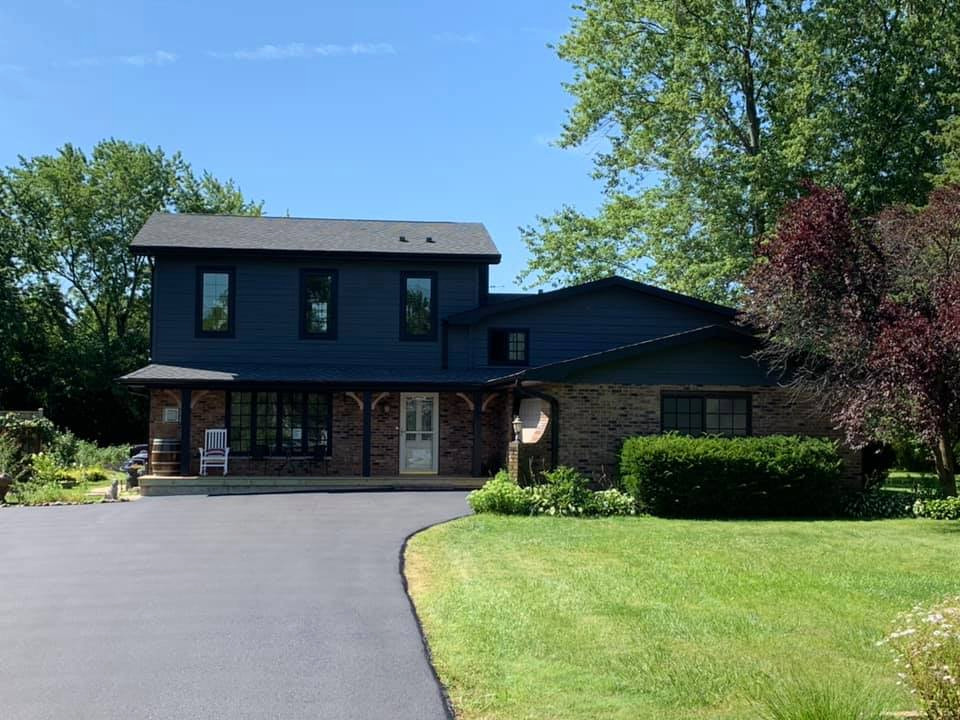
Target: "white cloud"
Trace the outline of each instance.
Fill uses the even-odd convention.
[[[168,51],[158,50],[148,54],[124,56],[117,59],[125,64],[141,67],[149,65],[153,65],[160,66],[172,63],[177,60],[177,55]]]
[[[319,57],[354,55],[374,55],[395,54],[395,48],[390,43],[377,43],[357,42],[350,44],[333,44],[309,45],[302,43],[291,43],[283,45],[275,45],[269,44],[260,46],[254,49],[241,49],[227,52],[211,51],[207,54],[214,58],[253,61],[296,59],[307,59]]]
[[[480,43],[481,39],[479,34],[473,32],[465,33],[461,33],[447,31],[433,35],[433,39],[438,42],[447,44],[470,45],[476,45]]]
[[[82,58],[70,61],[66,64],[73,67],[95,67],[110,64],[119,64],[139,67],[168,65],[176,61],[179,57],[174,53],[162,50],[157,50],[149,53],[122,56],[100,57],[92,57]]]

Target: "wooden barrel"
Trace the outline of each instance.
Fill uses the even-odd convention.
[[[151,473],[155,475],[168,476],[178,475],[180,471],[180,440],[173,438],[154,438],[151,445],[150,460]]]

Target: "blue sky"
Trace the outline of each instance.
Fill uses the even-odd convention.
[[[490,275],[494,290],[510,290],[527,257],[517,229],[567,202],[592,211],[599,201],[600,186],[589,178],[590,158],[585,152],[551,147],[571,101],[560,85],[572,74],[547,46],[567,30],[572,10],[566,1],[373,3],[369,2],[155,2],[72,0],[53,2],[9,0],[0,7],[0,25],[5,39],[0,58],[0,165],[14,164],[18,155],[48,154],[67,141],[88,149],[97,141],[110,136],[180,151],[195,167],[237,180],[247,196],[263,200],[270,215],[404,219],[480,220],[486,224],[505,259]]]

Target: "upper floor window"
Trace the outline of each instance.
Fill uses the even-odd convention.
[[[337,301],[337,273],[333,270],[302,270],[300,278],[300,333],[302,338],[335,339],[337,327],[336,305]]]
[[[488,331],[488,360],[491,365],[529,365],[529,331],[525,329],[513,329],[493,328]]]
[[[437,276],[435,272],[403,272],[401,276],[401,340],[437,340]]]
[[[235,295],[235,274],[233,268],[208,268],[200,267],[197,272],[197,299],[196,334],[200,336],[219,337],[232,337],[234,333]]]
[[[751,405],[749,396],[743,395],[666,395],[662,396],[661,425],[664,432],[672,431],[694,435],[704,434],[734,436],[750,435],[751,431]]]

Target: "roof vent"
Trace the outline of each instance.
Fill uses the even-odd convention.
[[[400,235],[402,236],[399,236],[399,242],[404,242],[404,243],[408,242],[405,236]]]
[[[430,243],[432,244],[436,242],[430,237],[426,237],[425,241],[426,243]]]

